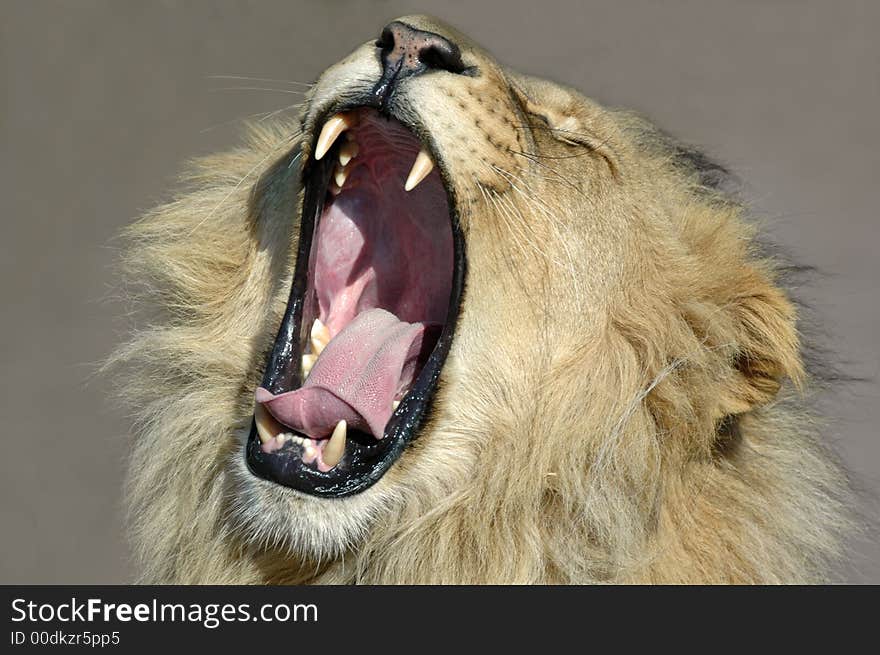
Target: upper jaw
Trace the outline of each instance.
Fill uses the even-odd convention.
[[[319,145],[321,133],[329,121],[338,116],[355,114],[366,109],[373,109],[382,115],[395,120],[403,125],[419,139],[425,152],[430,155],[433,164],[438,166],[447,190],[451,190],[445,164],[437,143],[416,112],[412,111],[398,94],[394,96],[390,102],[380,107],[373,95],[365,91],[353,95],[348,93],[326,100],[317,107],[310,107],[303,122],[303,151],[304,175],[309,165],[319,158],[315,148]]]

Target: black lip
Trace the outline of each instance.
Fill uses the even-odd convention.
[[[344,459],[330,471],[322,472],[302,462],[300,446],[290,443],[274,453],[264,454],[253,420],[245,449],[246,465],[254,475],[317,497],[346,497],[367,489],[382,477],[417,435],[430,409],[441,371],[453,339],[459,313],[467,268],[464,238],[459,224],[457,208],[442,164],[440,170],[447,194],[453,239],[453,275],[447,319],[438,340],[414,383],[385,427],[384,436],[380,441],[369,435],[353,435],[348,439]],[[315,228],[320,216],[336,156],[337,142],[322,160],[310,162],[303,171],[304,195],[297,259],[288,304],[271,352],[267,358],[262,386],[275,394],[301,386],[299,363],[307,335],[303,334],[302,327],[310,255]],[[368,101],[334,108],[314,123],[319,126],[332,113],[373,105]],[[420,127],[402,121],[423,143],[430,141]],[[433,150],[431,142],[426,145]]]

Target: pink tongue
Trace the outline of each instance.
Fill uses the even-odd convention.
[[[386,310],[375,308],[361,313],[330,341],[317,360],[302,388],[276,396],[262,387],[256,391],[256,400],[263,403],[272,415],[282,423],[314,438],[327,438],[340,420],[345,419],[349,427],[370,432],[377,438],[382,438],[385,426],[392,413],[392,401],[409,386],[415,374],[425,328],[423,323],[405,323]]]

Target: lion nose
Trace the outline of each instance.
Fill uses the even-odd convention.
[[[431,71],[441,70],[460,74],[466,69],[462,62],[460,48],[441,35],[417,29],[400,21],[394,21],[385,26],[375,46],[380,49],[383,73],[373,92],[380,108],[386,105],[401,80]]]

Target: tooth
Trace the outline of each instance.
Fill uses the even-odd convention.
[[[269,413],[261,403],[256,403],[254,415],[258,434],[260,441],[264,444],[270,441],[281,431],[281,427]]]
[[[336,185],[341,189],[344,185],[350,171],[346,168],[341,166],[337,166],[334,173],[334,181]]]
[[[317,140],[314,155],[316,160],[320,160],[332,146],[341,133],[353,126],[356,122],[356,118],[351,114],[342,113],[334,115],[325,123]]]
[[[406,191],[410,191],[416,187],[433,169],[434,163],[427,151],[423,147],[419,152],[412,167],[404,187]]]
[[[356,141],[346,141],[340,148],[338,158],[339,158],[339,162],[344,168],[353,158],[357,156],[359,149]]]
[[[303,354],[302,359],[301,366],[303,379],[305,379],[309,374],[318,356],[314,354]]]
[[[347,425],[346,420],[340,420],[334,429],[331,437],[322,454],[323,463],[332,468],[338,464],[342,457],[346,445]]]
[[[396,400],[392,402],[392,410],[395,411],[399,407],[400,403],[400,401],[398,400]]]
[[[323,350],[330,341],[330,334],[328,328],[317,318],[313,324],[310,334],[310,339],[314,355],[320,355]]]
[[[324,343],[329,343],[330,339],[330,332],[326,325],[319,319],[315,319],[309,335],[313,338],[316,338],[320,340]]]

